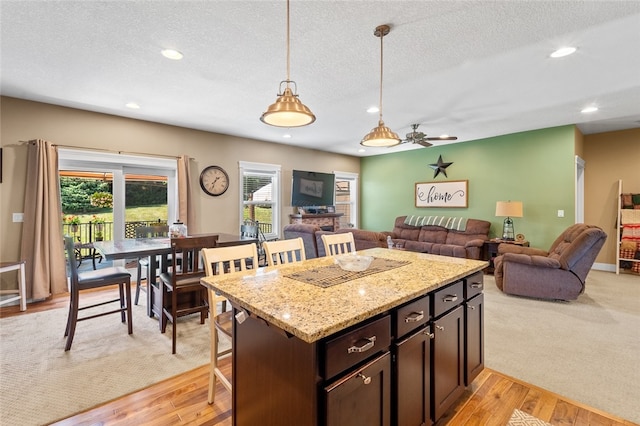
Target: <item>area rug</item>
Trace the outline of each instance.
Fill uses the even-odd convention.
[[[551,424],[541,420],[537,418],[518,409],[514,409],[511,417],[507,425],[508,426],[552,426]]]
[[[126,325],[121,323],[118,315],[111,315],[78,323],[72,349],[64,352],[65,341],[64,334],[67,310],[59,309],[0,319],[0,425],[35,425],[48,424],[208,363],[210,358],[209,329],[208,321],[200,326],[199,316],[183,317],[178,323],[177,354],[171,355],[171,323],[164,334],[160,333],[157,320],[146,316],[146,307],[142,304],[133,307],[133,334],[128,336]]]

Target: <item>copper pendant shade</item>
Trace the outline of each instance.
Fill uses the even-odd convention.
[[[379,110],[379,119],[378,126],[374,128],[361,140],[360,144],[364,146],[373,147],[389,147],[397,145],[402,141],[399,136],[384,124],[382,117],[382,93],[383,71],[383,37],[390,32],[390,26],[386,25],[381,25],[375,28],[374,35],[380,38],[381,47],[380,64],[380,87]]]
[[[289,0],[287,0],[287,79],[281,82],[277,99],[274,103],[270,105],[260,118],[261,121],[269,125],[280,127],[299,127],[308,125],[314,122],[316,118],[309,108],[301,102],[298,96],[296,83],[290,79],[290,23]],[[293,84],[294,90],[290,89]]]

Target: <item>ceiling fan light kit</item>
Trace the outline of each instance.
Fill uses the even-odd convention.
[[[401,138],[389,128],[385,126],[382,117],[383,113],[382,104],[383,70],[383,39],[385,35],[389,34],[390,30],[390,25],[381,25],[375,28],[374,35],[380,38],[380,87],[379,110],[379,119],[378,126],[374,128],[361,140],[360,144],[369,147],[389,147],[397,145],[401,142]]]
[[[290,2],[287,0],[287,53],[286,62],[287,76],[286,80],[281,81],[277,99],[274,103],[270,105],[259,119],[266,124],[278,127],[299,127],[312,124],[316,118],[309,108],[301,102],[298,96],[296,83],[290,79]],[[295,90],[290,89],[292,84]]]

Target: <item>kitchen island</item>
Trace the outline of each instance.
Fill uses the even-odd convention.
[[[423,417],[422,424],[430,424],[442,415],[442,407],[450,405],[464,390],[465,381],[471,379],[467,364],[483,364],[481,309],[474,308],[476,321],[469,328],[465,308],[470,300],[482,297],[482,271],[487,262],[378,248],[358,252],[374,257],[374,263],[366,272],[352,274],[341,273],[331,258],[319,258],[275,268],[261,268],[241,277],[206,277],[201,282],[227,297],[233,306],[235,316],[233,344],[233,425],[348,425],[401,424],[404,418]],[[414,386],[421,387],[419,395],[409,397],[412,407],[404,407],[406,398],[400,394]],[[411,347],[421,347],[418,354],[404,350]],[[433,393],[445,400],[444,405],[431,397]],[[441,320],[450,321],[451,326],[440,325]],[[437,366],[433,365],[440,360],[448,365]],[[474,367],[478,373],[483,365]]]

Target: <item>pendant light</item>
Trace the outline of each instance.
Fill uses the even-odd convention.
[[[315,121],[316,117],[298,98],[296,83],[290,79],[290,25],[289,0],[287,0],[287,55],[286,59],[287,73],[286,80],[281,81],[278,94],[276,101],[267,108],[260,118],[261,121],[269,125],[280,127],[299,127],[311,124]],[[291,87],[293,84],[293,91]]]
[[[401,142],[400,137],[389,128],[385,126],[382,117],[382,94],[383,72],[383,37],[390,32],[390,26],[386,25],[381,25],[375,28],[374,35],[380,38],[380,42],[381,46],[380,51],[380,87],[379,110],[379,121],[378,126],[374,128],[364,137],[360,143],[361,145],[369,147],[389,147],[397,145]]]

